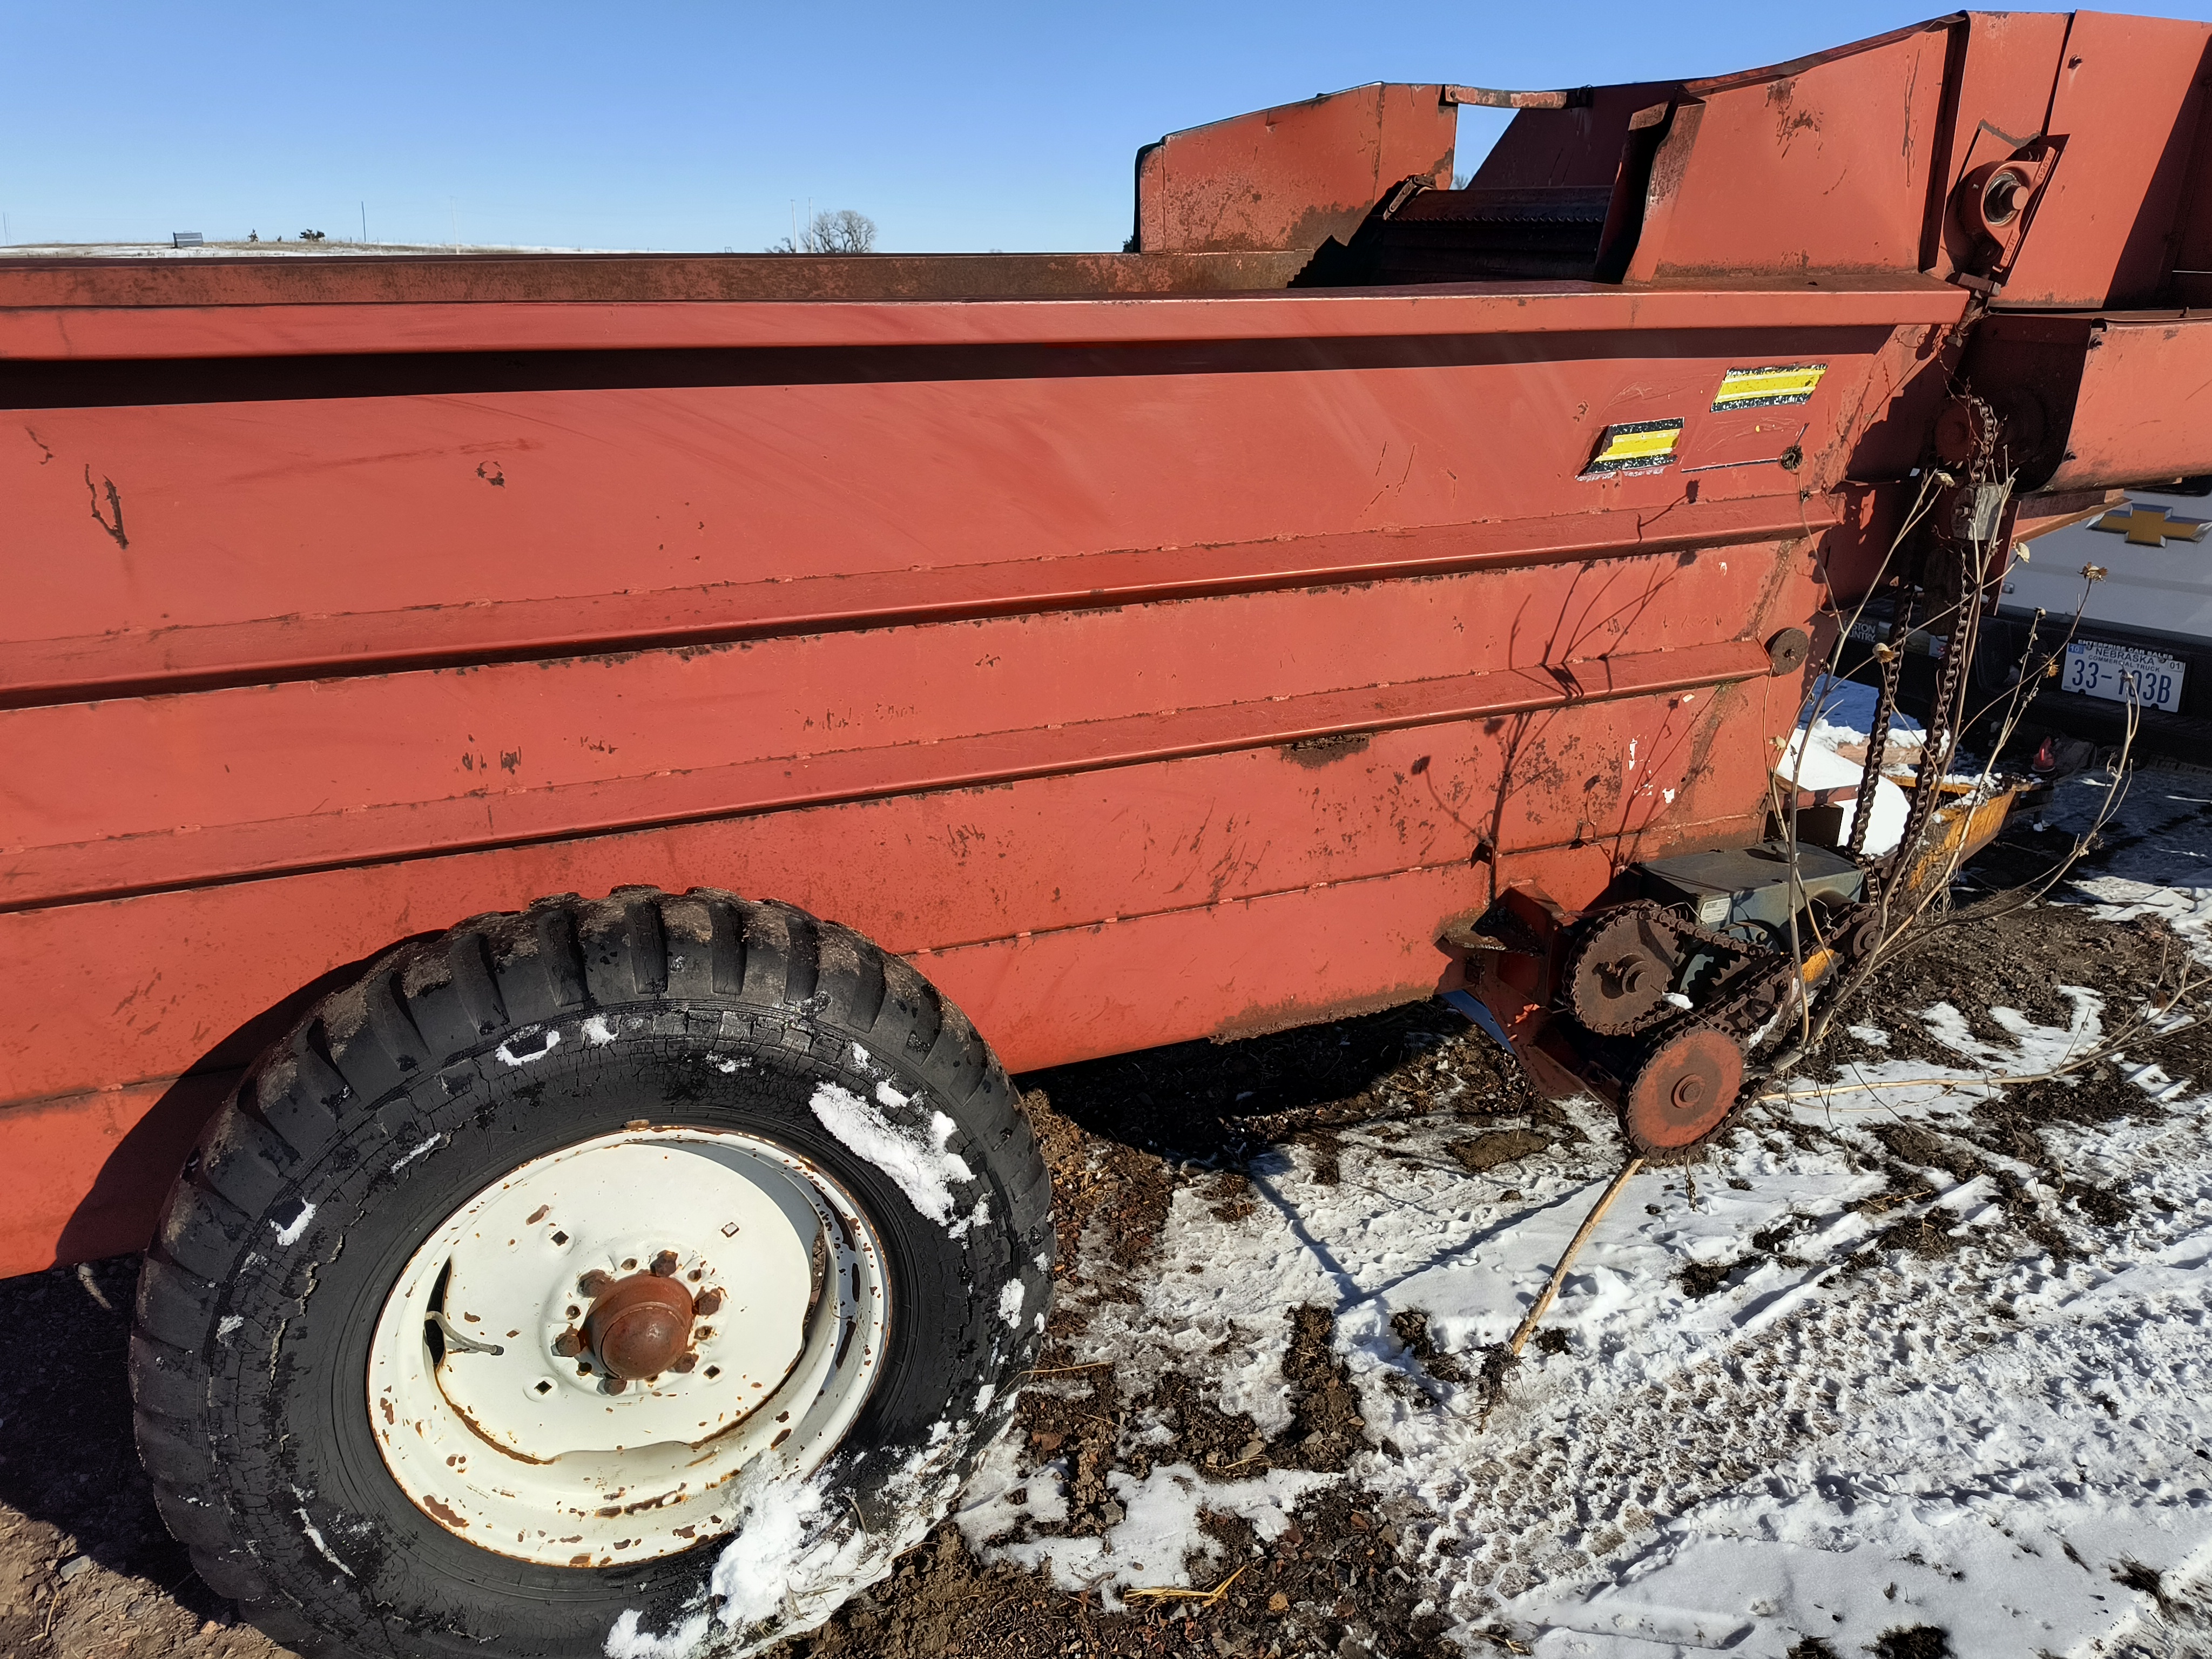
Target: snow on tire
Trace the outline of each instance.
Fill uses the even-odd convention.
[[[965,1019],[909,967],[842,927],[718,892],[623,889],[598,903],[550,899],[392,953],[265,1055],[205,1132],[171,1195],[143,1278],[131,1360],[141,1449],[164,1515],[206,1580],[283,1642],[309,1653],[435,1656],[741,1654],[818,1624],[939,1520],[1012,1407],[1042,1339],[1054,1255],[1048,1179],[1009,1080]]]

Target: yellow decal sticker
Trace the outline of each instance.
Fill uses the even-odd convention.
[[[1611,425],[1605,429],[1595,455],[1581,476],[1585,478],[1600,477],[1623,472],[1659,470],[1672,461],[1684,427],[1683,420],[1675,418]]]
[[[1826,364],[1801,364],[1727,370],[1711,407],[1714,411],[1778,405],[1800,404],[1808,402],[1826,371]]]

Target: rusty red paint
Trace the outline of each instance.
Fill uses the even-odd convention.
[[[1286,287],[1408,176],[1448,185],[1452,112],[1479,88],[1374,87],[1173,135],[1139,168],[1141,254],[873,259],[543,258],[0,263],[0,471],[11,511],[0,629],[0,994],[20,1030],[0,1064],[0,1272],[133,1249],[210,1108],[299,1009],[396,941],[554,892],[709,885],[793,901],[908,956],[1018,1068],[1376,1008],[1465,982],[1466,953],[1439,942],[1512,890],[1555,921],[1596,902],[1626,864],[1759,836],[1772,744],[1793,722],[1804,671],[1768,643],[1796,629],[1820,645],[1882,571],[1939,420],[1965,383],[1995,411],[2020,472],[2013,534],[2078,517],[2136,478],[2212,471],[2207,325],[2185,315],[2108,314],[2198,294],[2212,161],[2197,76],[2211,28],[2130,19],[1965,15],[1746,76],[1526,96],[1468,197],[1421,214],[1540,217],[1550,191],[1607,204],[1597,281],[1451,281],[1365,290]],[[1715,413],[1727,369],[1817,361],[1826,371],[1804,405]],[[2017,161],[2033,173],[1995,257],[1957,213],[1960,184]],[[1682,419],[1671,466],[1584,478],[1608,425]],[[1567,1075],[1544,1051],[1545,988],[1501,979],[1486,990],[1540,1079]],[[2110,65],[2154,59],[2123,92]]]
[[[1346,238],[1389,188],[1412,176],[1441,185],[1450,182],[1456,130],[1455,108],[1440,87],[1376,83],[1170,134],[1139,155],[1136,246],[1146,252],[1206,252],[1315,248],[1330,236]]]

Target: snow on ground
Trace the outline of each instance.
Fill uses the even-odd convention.
[[[2206,833],[2207,807],[2212,805],[2212,772],[2150,770],[2130,779],[2115,823],[2105,835],[2120,848],[2099,872],[2074,884],[2082,894],[2102,902],[2102,913],[2117,921],[2154,913],[2191,942],[2200,959],[2212,965],[2212,834]],[[2052,829],[2075,834],[2087,830],[2110,794],[2110,780],[2086,772],[2063,785],[2042,821]]]
[[[2191,1650],[2166,1628],[2157,1596],[2212,1577],[2211,1079],[2124,1065],[2154,1109],[2106,1123],[2043,1122],[2044,1166],[1977,1150],[1980,1175],[1928,1168],[1899,1195],[1871,1128],[1956,1126],[1994,1092],[1976,1079],[2047,1071],[2135,1013],[2076,988],[2063,1024],[1992,1008],[1983,1036],[1951,1005],[1860,1012],[1859,1042],[1880,1051],[1909,1019],[1952,1063],[1863,1059],[1852,1082],[1948,1077],[1915,1089],[1869,1087],[1769,1102],[1699,1165],[1641,1175],[1583,1254],[1545,1324],[1563,1352],[1530,1350],[1488,1413],[1474,1352],[1509,1334],[1621,1155],[1605,1113],[1571,1107],[1583,1144],[1478,1174],[1447,1152],[1466,1125],[1426,1119],[1346,1136],[1327,1179],[1305,1148],[1270,1151],[1248,1170],[1256,1208],[1229,1223],[1189,1185],[1178,1189],[1136,1300],[1090,1305],[1085,1350],[1115,1357],[1128,1395],[1179,1370],[1271,1435],[1288,1419],[1283,1310],[1310,1303],[1331,1308],[1372,1441],[1349,1473],[1393,1517],[1451,1632],[1472,1650],[1654,1659],[1717,1650],[1756,1656],[1871,1652],[1884,1632],[1936,1626],[1958,1657]],[[1114,1476],[1121,1516],[1100,1538],[1051,1536],[1066,1509],[1066,1460],[1034,1468],[1010,1439],[980,1474],[961,1520],[972,1542],[1081,1590],[1209,1583],[1218,1567],[1200,1509],[1244,1516],[1264,1543],[1302,1492],[1337,1478],[1284,1469],[1204,1482],[1187,1466]],[[2109,857],[2072,892],[2117,921],[2154,912],[2212,948],[2212,778],[2178,772],[2139,775],[2107,836]],[[2054,1215],[2076,1180],[2126,1195],[2087,1248],[2053,1250],[2009,1229],[1992,1181],[2006,1175]],[[1441,1381],[1407,1350],[1392,1316],[1418,1311],[1467,1380]],[[2106,784],[2087,777],[2063,785],[2046,821],[2061,830],[2088,823]],[[1912,1227],[1930,1248],[1896,1248]]]

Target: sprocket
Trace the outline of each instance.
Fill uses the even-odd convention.
[[[1603,1036],[1627,1036],[1645,1030],[1676,1011],[1667,997],[1674,975],[1678,929],[1668,923],[1659,908],[1647,903],[1626,905],[1605,915],[1577,941],[1565,974],[1568,1009],[1584,1028]]]

